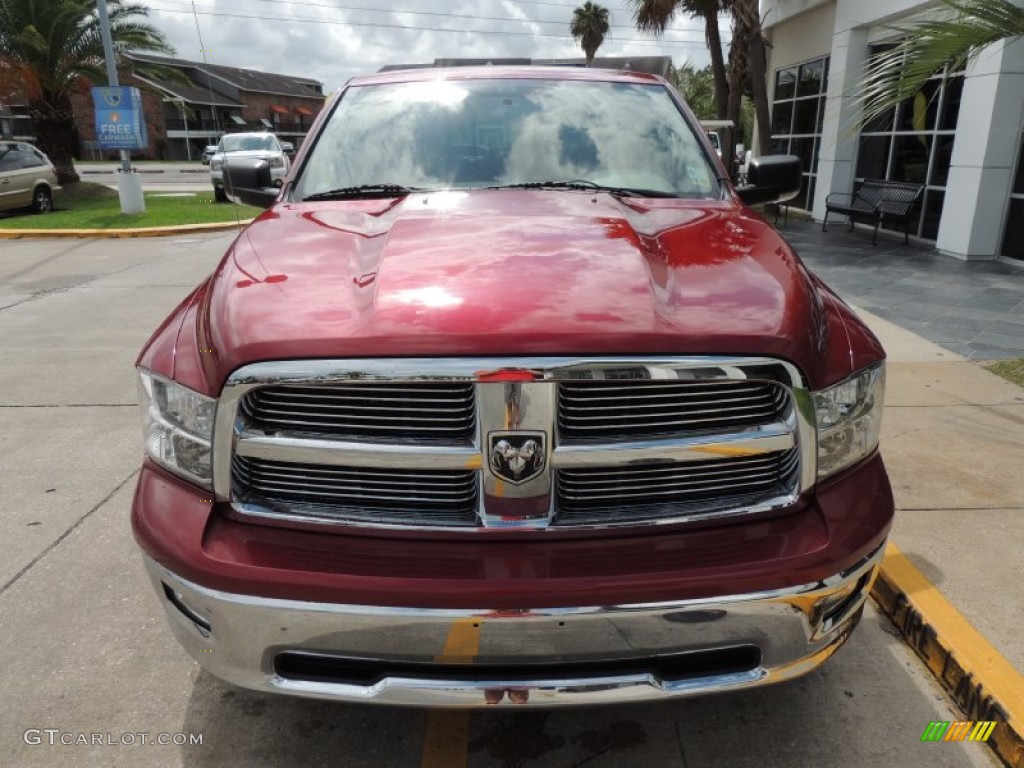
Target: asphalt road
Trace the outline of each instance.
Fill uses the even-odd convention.
[[[209,168],[196,160],[190,163],[185,162],[165,163],[142,163],[134,166],[141,176],[143,190],[149,192],[177,192],[210,191],[212,187],[209,176]],[[94,163],[82,162],[75,166],[82,180],[101,183],[116,189],[116,176],[119,165],[115,163]]]
[[[232,235],[122,241],[4,241],[0,248],[0,462],[0,538],[5,544],[0,567],[0,645],[6,657],[0,672],[0,764],[15,766],[291,766],[571,766],[800,767],[926,765],[930,768],[995,765],[985,745],[919,742],[929,721],[959,719],[929,674],[871,606],[850,642],[825,667],[800,680],[757,691],[663,704],[552,711],[441,713],[312,702],[234,690],[199,670],[172,639],[131,537],[127,516],[141,451],[141,429],[135,402],[134,356],[150,332],[216,262]],[[201,735],[202,745],[140,745],[143,731],[152,742],[160,733]],[[59,740],[81,740],[95,743],[62,745]]]

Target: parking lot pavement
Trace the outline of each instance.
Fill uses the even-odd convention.
[[[0,764],[17,766],[88,765],[176,766],[321,765],[366,766],[623,766],[868,766],[925,763],[931,766],[994,766],[987,747],[970,743],[920,743],[929,721],[960,719],[934,681],[886,621],[869,605],[860,629],[829,664],[801,680],[757,691],[654,705],[551,711],[425,712],[294,700],[232,689],[200,671],[172,639],[131,537],[127,515],[141,450],[132,365],[137,350],[158,322],[213,267],[231,234],[147,241],[5,242],[0,260],[0,354],[7,363],[0,372],[0,477],[0,536],[9,547],[0,567],[0,645],[8,657],[0,669]],[[139,733],[201,737],[202,745],[141,745]],[[60,745],[61,737],[79,740],[132,741],[136,744]]]

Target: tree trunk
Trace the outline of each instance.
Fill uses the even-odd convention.
[[[729,171],[731,177],[735,178],[737,167],[735,163],[736,135],[740,128],[742,102],[744,81],[747,73],[747,53],[749,38],[747,29],[738,16],[734,16],[732,42],[730,47],[728,81],[729,91],[726,119],[731,120],[734,126],[723,143],[723,161]]]
[[[755,108],[757,130],[756,134],[758,154],[771,154],[771,137],[769,104],[767,82],[767,65],[765,41],[759,24],[753,32],[750,49],[750,70],[752,82],[753,99]]]
[[[705,22],[706,40],[709,48],[715,91],[716,114],[718,119],[725,119],[727,114],[729,95],[729,87],[718,24],[718,3],[705,5]]]
[[[758,0],[733,0],[732,9],[735,25],[735,37],[742,38],[742,47],[746,54],[743,63],[743,79],[749,72],[756,117],[758,154],[770,153],[770,122],[767,83],[767,61]]]
[[[77,137],[71,104],[67,97],[49,97],[44,93],[41,99],[28,103],[28,112],[33,124],[38,148],[45,153],[56,168],[58,183],[62,185],[79,182],[80,178],[73,166],[73,151],[77,144]]]

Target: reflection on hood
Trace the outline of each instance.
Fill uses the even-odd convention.
[[[403,199],[279,205],[261,217],[240,237],[217,273],[208,307],[211,346],[227,352],[219,363],[229,370],[255,360],[278,358],[489,355],[698,354],[775,355],[812,371],[820,364],[823,336],[818,297],[805,271],[783,240],[767,224],[727,202],[701,204],[676,200],[619,201],[606,193],[494,190],[411,195]]]

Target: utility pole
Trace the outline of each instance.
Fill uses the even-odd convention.
[[[122,209],[122,213],[140,213],[145,212],[145,205],[141,190],[141,184],[132,172],[130,154],[127,150],[120,150],[121,172],[118,176],[118,190]],[[119,83],[110,29],[109,17],[106,0],[96,0],[109,87],[117,87]]]

